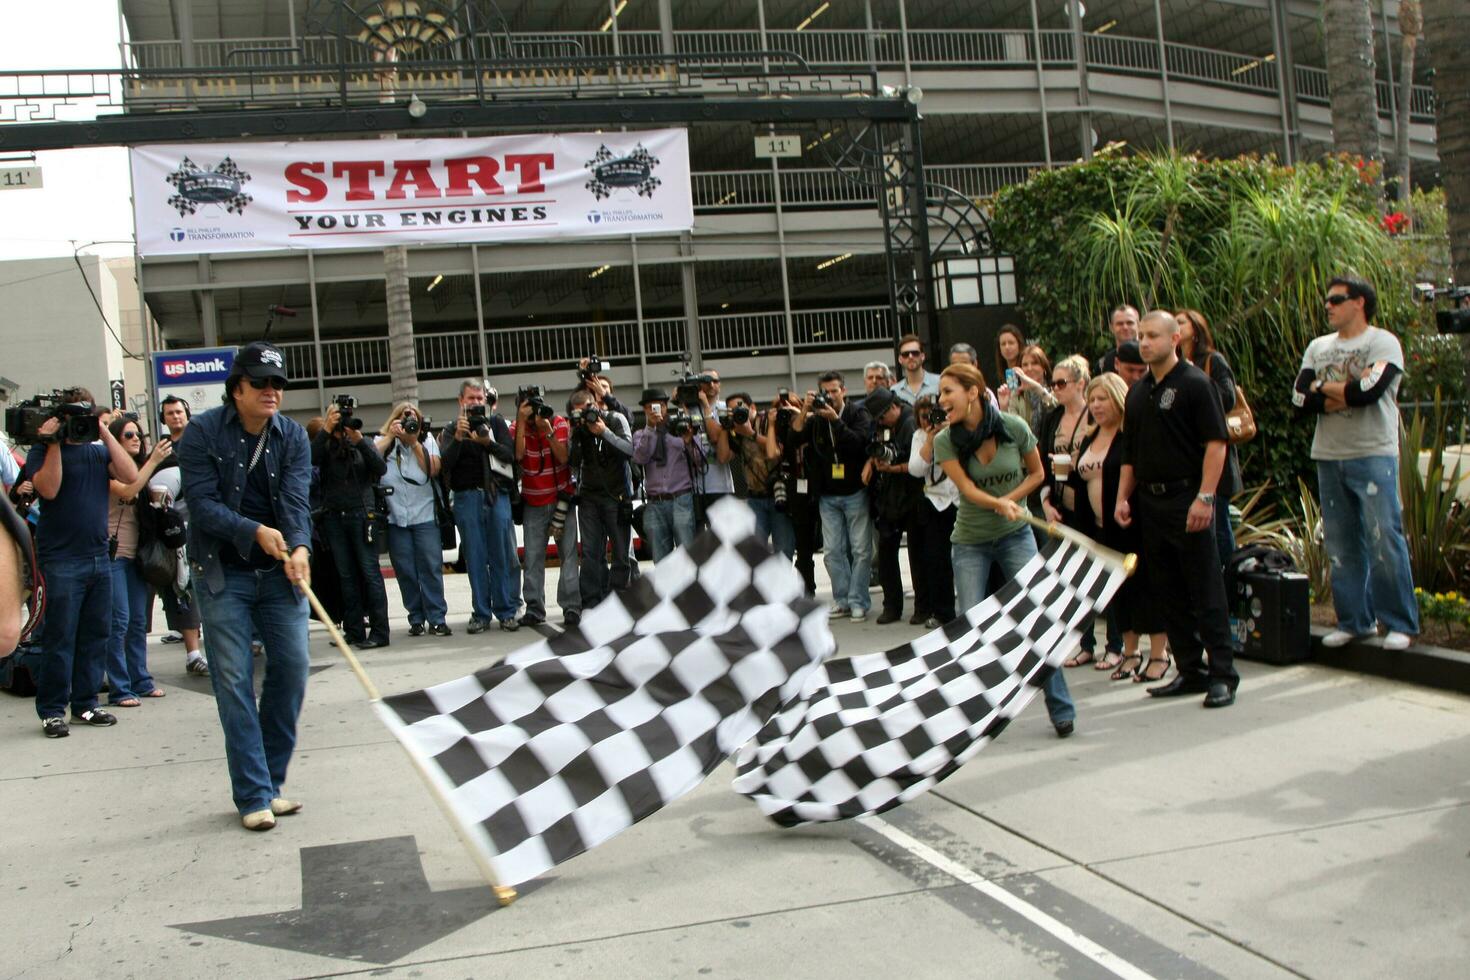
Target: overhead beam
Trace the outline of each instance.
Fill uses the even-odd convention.
[[[676,124],[707,121],[724,122],[789,123],[848,118],[905,123],[917,117],[917,108],[902,98],[799,97],[795,98],[714,98],[663,96],[657,97],[515,101],[434,105],[421,120],[410,116],[406,106],[368,106],[348,108],[106,115],[89,121],[17,124],[0,127],[0,150],[10,152],[153,143],[178,143],[251,138],[281,140],[299,136],[412,134],[448,130],[529,130],[565,126],[606,126],[610,124]]]

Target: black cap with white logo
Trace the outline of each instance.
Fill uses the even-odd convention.
[[[258,341],[243,346],[237,351],[230,374],[255,378],[278,377],[285,380],[288,376],[285,367],[283,352],[276,346],[264,341]]]

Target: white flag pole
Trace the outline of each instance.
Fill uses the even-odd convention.
[[[1039,519],[1023,510],[1020,516],[1023,521],[1043,531],[1052,537],[1065,539],[1096,554],[1105,560],[1122,568],[1126,576],[1133,576],[1138,562],[1137,554],[1131,553],[1125,554],[1106,547],[1072,528]]]
[[[422,761],[403,746],[402,740],[395,739],[408,755],[416,771],[460,838],[502,907],[510,905],[518,895],[515,888],[497,884],[498,878],[487,856],[469,840],[442,789],[426,770]],[[381,703],[381,695],[359,661],[352,652],[311,588],[306,582],[296,582],[296,586],[303,591],[321,624],[325,625],[332,639],[363,687],[371,702]]]

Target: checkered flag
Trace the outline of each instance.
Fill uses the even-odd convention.
[[[835,649],[825,610],[803,596],[803,584],[792,564],[754,537],[754,517],[743,505],[730,500],[710,509],[712,529],[667,557],[625,592],[611,595],[561,636],[526,647],[486,670],[419,691],[382,699],[379,714],[434,783],[469,843],[487,856],[501,885],[521,883],[610,838],[694,788],[801,690],[807,675]]]
[[[752,798],[766,815],[784,827],[881,813],[920,795],[950,775],[997,736],[1034,696],[1048,675],[1079,648],[1085,616],[1103,608],[1127,576],[1122,563],[1066,536],[1029,562],[1013,581],[951,623],[904,646],[886,652],[830,661],[811,673],[799,697],[787,704],[738,755],[734,790]]]

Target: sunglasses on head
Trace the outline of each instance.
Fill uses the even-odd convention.
[[[263,390],[268,387],[276,391],[283,391],[285,387],[286,383],[285,379],[275,376],[261,379],[255,378],[249,378],[248,380],[251,387],[257,390]]]
[[[1342,304],[1349,301],[1352,297],[1345,293],[1340,294],[1330,294],[1325,297],[1325,303],[1334,306]]]

